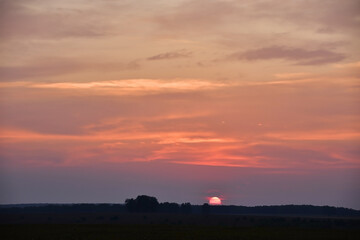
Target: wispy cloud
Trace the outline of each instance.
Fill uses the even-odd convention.
[[[230,55],[229,59],[241,60],[250,61],[264,60],[281,59],[295,62],[295,64],[300,65],[319,65],[331,63],[338,62],[345,59],[345,55],[327,50],[322,49],[310,50],[299,48],[294,48],[282,46],[271,46],[267,47],[249,50],[241,52],[237,52]]]
[[[215,138],[201,138],[197,137],[195,138],[177,138],[162,140],[158,143],[161,144],[168,144],[185,143],[224,143],[237,141],[233,139]]]
[[[211,90],[231,86],[231,84],[227,83],[216,82],[203,80],[191,79],[166,80],[154,79],[127,79],[125,80],[120,80],[88,82],[68,82],[46,83],[28,82],[0,83],[0,87],[6,88],[19,87],[38,89],[70,90],[86,90],[88,93],[104,95],[109,94],[116,95],[141,94],[150,94],[164,92],[185,92],[192,91]]]
[[[327,131],[324,131],[320,132],[296,132],[274,133],[269,133],[264,136],[274,139],[291,141],[289,140],[300,141],[332,141],[336,140],[340,141],[353,140],[360,140],[360,132],[353,131],[351,132]]]
[[[187,58],[191,56],[192,54],[193,53],[186,50],[178,50],[180,51],[176,51],[163,53],[149,57],[147,60],[165,60],[181,58]]]

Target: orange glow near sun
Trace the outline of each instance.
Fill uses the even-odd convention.
[[[221,199],[217,197],[211,197],[209,200],[209,204],[212,205],[221,205]]]

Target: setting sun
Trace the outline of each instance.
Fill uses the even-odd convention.
[[[220,198],[216,197],[211,197],[209,200],[209,204],[212,205],[221,205],[221,203],[222,203]]]

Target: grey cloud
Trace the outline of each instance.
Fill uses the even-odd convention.
[[[308,50],[300,48],[293,48],[281,46],[271,46],[267,47],[249,50],[242,52],[238,52],[233,54],[229,56],[229,59],[233,59],[251,61],[262,60],[281,59],[285,60],[294,61],[298,65],[319,65],[331,63],[338,62],[345,59],[345,55],[331,51],[322,49],[312,50]]]
[[[180,50],[180,51],[169,52],[163,53],[149,57],[147,60],[164,60],[180,58],[185,58],[190,57],[192,53],[188,51],[184,50]]]

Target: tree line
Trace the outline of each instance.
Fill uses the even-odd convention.
[[[182,203],[182,204],[166,202],[162,203],[159,203],[157,199],[154,197],[152,197],[144,195],[140,195],[135,198],[126,199],[125,202],[126,209],[130,212],[157,212],[178,213],[191,213],[192,211],[192,205],[189,203]]]
[[[230,214],[253,215],[287,215],[310,216],[333,216],[356,217],[360,217],[360,211],[357,210],[339,207],[323,206],[301,205],[260,206],[253,207],[224,205],[216,206],[211,206],[205,202],[203,205],[193,205],[187,202],[181,204],[170,202],[165,202],[161,203],[154,197],[145,195],[141,195],[134,198],[126,199],[124,204],[38,204],[28,205],[24,204],[6,205],[0,205],[0,214],[3,213],[137,213],[141,212],[158,213],[205,214]]]

